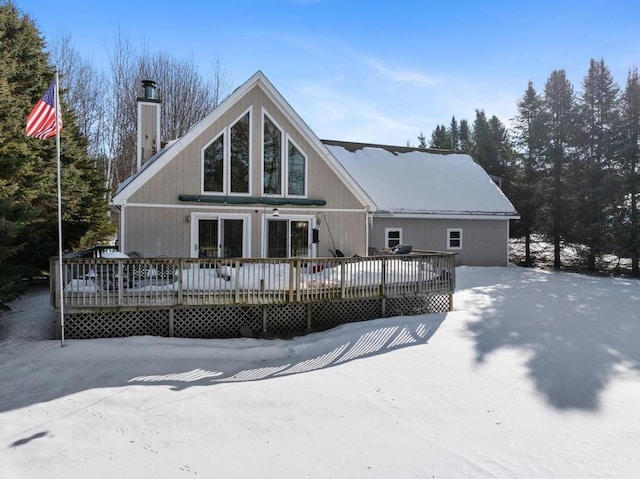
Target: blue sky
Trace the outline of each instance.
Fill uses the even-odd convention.
[[[137,47],[169,53],[175,57],[193,59],[204,76],[210,76],[217,58],[226,66],[233,89],[261,69],[320,138],[399,145],[416,144],[419,132],[429,136],[437,124],[448,124],[452,115],[472,121],[478,108],[507,122],[516,114],[516,103],[531,79],[540,92],[552,70],[564,69],[578,92],[591,58],[603,58],[622,88],[631,67],[640,65],[640,1],[510,1],[326,0],[140,1],[16,0],[17,7],[32,17],[46,40],[70,33],[73,46],[96,67],[106,69],[108,54],[119,32]]]

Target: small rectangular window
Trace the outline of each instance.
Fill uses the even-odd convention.
[[[402,229],[396,228],[395,229],[389,228],[385,228],[385,248],[392,248],[402,243]]]
[[[447,229],[447,249],[462,249],[462,229]]]

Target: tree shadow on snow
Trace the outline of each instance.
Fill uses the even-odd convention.
[[[387,318],[342,325],[331,330],[285,340],[242,339],[196,339],[144,337],[68,341],[63,349],[57,341],[41,341],[22,350],[16,348],[14,356],[21,355],[17,363],[0,368],[0,384],[11,385],[0,392],[0,412],[58,399],[81,391],[100,388],[121,388],[129,385],[168,386],[177,391],[196,386],[271,379],[338,366],[354,360],[373,357],[406,347],[426,344],[446,318],[445,313]],[[20,381],[10,378],[19,375]]]
[[[636,280],[593,277],[579,274],[536,270],[519,270],[515,275],[511,268],[505,268],[501,280],[490,285],[476,286],[465,292],[471,295],[465,299],[476,319],[468,324],[468,329],[474,334],[477,362],[482,363],[489,354],[502,348],[517,348],[531,354],[527,363],[530,376],[538,390],[552,406],[558,409],[598,410],[600,396],[612,378],[618,374],[638,373],[640,369],[640,282]]]

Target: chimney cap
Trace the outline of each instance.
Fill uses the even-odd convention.
[[[155,96],[156,82],[152,80],[142,80],[142,84],[144,88],[144,98],[147,99],[155,99]]]

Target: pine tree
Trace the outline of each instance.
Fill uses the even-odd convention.
[[[451,146],[451,150],[460,150],[460,134],[457,122],[455,116],[452,116],[449,129],[449,134]]]
[[[587,248],[586,252],[587,268],[595,271],[597,259],[613,241],[611,221],[615,214],[614,197],[619,190],[619,184],[614,162],[619,144],[620,125],[618,105],[619,89],[603,60],[597,61],[591,59],[589,69],[583,83],[583,89],[579,103],[579,126],[580,132],[578,153],[572,170],[575,174],[578,197],[579,213],[578,233]]]
[[[459,127],[459,150],[466,152],[470,152],[473,148],[470,128],[467,119],[461,119]]]
[[[511,149],[507,130],[495,115],[488,121],[483,110],[476,110],[476,118],[474,122],[472,137],[473,137],[473,152],[478,163],[491,175],[499,178],[503,178],[506,172],[506,165]]]
[[[571,217],[571,203],[568,198],[567,192],[569,188],[565,177],[567,172],[575,119],[575,104],[573,87],[567,78],[564,70],[554,70],[546,81],[543,98],[543,105],[546,122],[545,129],[548,135],[544,159],[546,172],[545,176],[546,186],[543,191],[544,196],[543,205],[545,214],[543,218],[542,230],[548,238],[552,241],[554,249],[554,268],[561,268],[561,244],[571,227],[568,223],[567,217]]]
[[[622,239],[623,243],[621,250],[627,252],[632,262],[632,274],[640,277],[640,228],[638,210],[638,196],[640,190],[640,78],[637,68],[634,67],[628,74],[626,86],[622,100],[622,128],[623,136],[621,150],[621,169],[624,180],[620,205],[620,209],[623,213],[623,217],[618,223],[622,226],[617,228],[617,237]]]
[[[446,128],[444,125],[438,125],[434,131],[433,131],[430,143],[430,148],[451,150],[451,140]]]
[[[509,195],[521,217],[513,233],[519,233],[525,236],[525,255],[524,264],[528,266],[532,265],[531,246],[531,235],[537,230],[538,224],[539,205],[541,200],[540,187],[540,174],[541,162],[544,152],[546,134],[542,100],[530,80],[527,90],[518,102],[518,112],[516,117],[515,136],[515,143],[517,150],[516,161],[510,173],[512,187]]]
[[[419,142],[418,147],[421,148],[426,148],[426,139],[423,133],[421,131],[420,134],[417,138]]]
[[[25,117],[45,91],[55,75],[44,52],[44,43],[30,17],[21,14],[12,2],[1,2],[0,10],[0,146],[0,232],[5,234],[0,247],[0,304],[10,300],[26,285],[25,281],[49,270],[49,258],[57,254],[56,148],[54,139],[42,140],[25,137]],[[65,249],[79,244],[83,236],[93,229],[108,230],[107,209],[101,177],[86,154],[86,146],[79,134],[74,118],[66,110],[62,91],[61,108],[64,126],[61,136],[62,149],[63,231]]]

